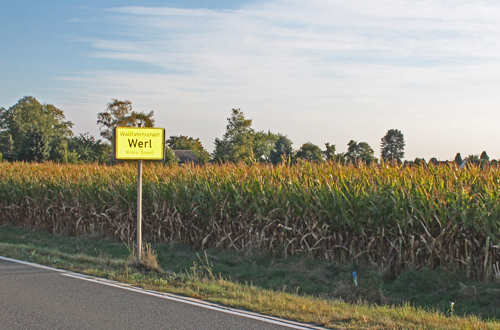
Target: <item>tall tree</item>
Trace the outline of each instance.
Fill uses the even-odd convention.
[[[454,160],[457,165],[460,166],[463,162],[463,161],[462,157],[460,153],[457,153]]]
[[[402,132],[396,129],[390,129],[386,134],[381,140],[381,159],[388,162],[392,161],[396,161],[399,163],[401,163],[404,156],[404,148],[405,144],[404,139]]]
[[[325,143],[325,151],[323,151],[323,155],[325,159],[325,160],[330,161],[334,160],[336,150],[336,146],[334,145],[330,145],[330,143]]]
[[[55,162],[62,163],[78,163],[78,156],[75,151],[70,150],[68,146],[69,139],[61,138],[56,136],[51,140],[49,145],[50,147],[50,155],[49,159]]]
[[[33,162],[41,162],[45,161],[49,159],[50,153],[49,139],[47,134],[43,130],[38,127],[30,127],[24,135],[23,139],[18,155],[18,159],[22,161]]]
[[[50,142],[55,136],[66,139],[73,135],[71,129],[74,124],[70,121],[66,121],[63,111],[50,104],[42,104],[33,97],[29,96],[25,96],[14,105],[8,109],[0,108],[0,133],[4,138],[10,135],[14,146],[14,150],[19,151],[24,140],[24,136],[28,131],[33,132],[35,128],[44,133],[46,139]]]
[[[250,162],[255,160],[255,156],[253,150],[254,134],[254,130],[251,128],[252,120],[245,118],[244,113],[241,109],[232,109],[231,113],[231,117],[228,118],[228,124],[226,127],[226,131],[222,139],[216,138],[214,142],[215,147],[213,153],[213,162]]]
[[[296,158],[314,162],[318,162],[322,161],[322,152],[320,148],[316,145],[310,142],[305,142],[297,152],[296,154]]]
[[[178,136],[171,136],[166,142],[169,148],[173,150],[191,150],[199,160],[200,164],[204,164],[209,162],[210,158],[210,154],[206,151],[198,137],[196,139],[186,136],[180,135]]]
[[[269,162],[271,158],[271,152],[274,148],[275,144],[279,137],[278,135],[270,131],[266,132],[264,131],[254,132],[253,139],[253,151],[255,160],[261,162]]]
[[[132,110],[132,102],[128,100],[122,101],[113,98],[112,102],[108,103],[106,112],[98,113],[97,123],[99,126],[101,136],[111,142],[113,137],[113,129],[116,127],[154,127],[154,118],[153,120],[154,111],[152,110],[148,113],[141,112],[139,113]]]
[[[369,164],[373,162],[377,162],[377,160],[374,156],[374,152],[372,148],[366,142],[362,142],[358,143],[352,139],[348,144],[348,150],[345,155],[348,162],[356,164],[361,161],[367,164]]]
[[[490,161],[489,160],[489,157],[486,152],[487,151],[483,151],[480,156],[480,159],[486,162]]]
[[[14,142],[13,142],[11,134],[7,133],[2,137],[2,149],[1,151],[3,155],[3,159],[9,161],[14,161],[16,158],[16,153],[14,147]]]
[[[294,157],[292,146],[292,141],[285,135],[278,134],[278,138],[275,143],[273,150],[271,150],[270,155],[270,161],[275,165],[283,161],[288,162],[293,161]]]
[[[77,136],[74,136],[69,142],[68,146],[70,151],[76,153],[78,162],[91,163],[104,163],[108,162],[108,157],[111,152],[112,154],[112,146],[109,144],[104,142],[100,139],[97,139],[88,133],[82,134],[81,133]]]

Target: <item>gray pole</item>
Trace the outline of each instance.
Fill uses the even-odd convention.
[[[142,167],[143,161],[139,159],[138,164],[138,178],[137,201],[137,264],[140,265],[141,263],[142,237],[142,182]]]

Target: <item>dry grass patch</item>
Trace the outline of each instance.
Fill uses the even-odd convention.
[[[137,244],[131,244],[127,245],[130,253],[127,263],[128,263],[129,267],[133,267],[146,270],[147,271],[157,271],[155,272],[162,271],[158,264],[157,256],[157,252],[153,249],[150,243],[143,243],[141,251],[141,262],[139,266],[137,263]]]

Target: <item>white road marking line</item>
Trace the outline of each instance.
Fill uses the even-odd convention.
[[[65,270],[19,260],[6,257],[0,256],[0,260],[4,260],[62,273],[61,275],[73,278],[110,286],[135,292],[192,305],[230,314],[258,320],[269,323],[283,326],[294,329],[325,329],[325,328],[314,326],[315,325],[301,324],[296,322],[290,321],[246,311],[234,309],[229,307],[220,306],[212,303],[192,298],[180,296],[169,293],[156,292],[135,287],[129,284],[119,282],[87,275],[72,272]]]
[[[2,256],[0,256],[0,260],[4,260],[27,265],[34,267],[55,271],[62,273],[68,273],[68,271],[63,269],[59,269],[51,267],[38,264],[30,262],[14,259]]]

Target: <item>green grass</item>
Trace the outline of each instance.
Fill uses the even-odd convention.
[[[500,309],[498,302],[500,287],[499,283],[472,281],[460,273],[444,269],[433,271],[422,270],[405,272],[395,279],[384,278],[384,273],[375,267],[357,264],[341,266],[321,260],[296,256],[285,258],[259,252],[240,253],[210,249],[201,252],[185,246],[169,244],[154,245],[162,272],[141,272],[128,265],[130,252],[124,243],[100,236],[87,236],[75,237],[51,234],[4,225],[0,229],[0,255],[21,259],[56,267],[125,282],[151,289],[171,292],[271,315],[335,328],[356,329],[500,329]],[[353,286],[352,271],[358,271],[358,287]],[[450,301],[455,303],[453,316],[450,311]]]
[[[85,235],[77,237],[62,235],[54,235],[49,233],[21,228],[3,224],[0,228],[0,239],[2,243],[18,245],[19,244],[30,245],[34,248],[41,248],[45,250],[49,250],[53,249],[71,255],[79,254],[94,257],[101,255],[108,255],[114,258],[125,258],[129,255],[129,251],[124,243],[118,240],[107,238],[97,235]]]
[[[446,271],[442,269],[431,271],[427,270],[413,271],[409,271],[404,273],[395,280],[386,284],[384,292],[395,301],[400,300],[409,301],[413,306],[430,307],[443,311],[450,310],[450,302],[454,302],[454,310],[457,315],[463,315],[472,314],[481,317],[485,317],[494,318],[500,321],[500,285],[499,281],[493,282],[475,281],[468,278],[461,272]]]

